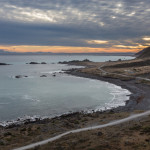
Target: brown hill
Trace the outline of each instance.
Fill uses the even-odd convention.
[[[136,54],[137,56],[137,58],[146,58],[150,57],[150,47],[148,47],[144,49]]]

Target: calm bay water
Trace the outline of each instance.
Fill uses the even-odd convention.
[[[0,62],[9,63],[14,65],[4,66],[0,66],[0,122],[8,120],[16,119],[25,115],[34,116],[32,115],[48,116],[52,117],[53,116],[72,111],[76,111],[96,109],[103,109],[113,107],[120,105],[125,105],[123,100],[127,100],[129,97],[125,95],[131,94],[130,92],[115,85],[100,81],[76,77],[65,74],[58,73],[63,69],[68,69],[76,66],[70,66],[57,64],[58,61],[78,60],[89,59],[93,61],[119,60],[119,58],[124,59],[132,59],[132,57],[118,56],[85,56],[56,55],[51,56],[0,56]],[[27,63],[32,61],[41,62],[46,62],[49,64],[43,65],[27,65]],[[19,79],[13,78],[17,75],[27,75],[29,78],[21,78]],[[51,76],[53,72],[57,72],[55,77]],[[44,78],[40,77],[42,75],[48,75]]]

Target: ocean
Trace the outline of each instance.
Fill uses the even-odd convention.
[[[51,55],[47,56],[43,55],[19,56],[6,56],[0,56],[0,62],[12,64],[7,66],[0,66],[0,122],[8,121],[13,120],[17,120],[17,118],[32,117],[52,117],[66,113],[74,112],[79,111],[83,111],[88,112],[94,110],[103,110],[108,109],[114,107],[121,106],[125,105],[125,100],[128,100],[130,92],[127,90],[113,84],[101,81],[90,79],[72,76],[64,73],[59,73],[64,69],[74,68],[77,66],[71,66],[59,64],[57,63],[60,61],[79,60],[88,59],[92,61],[99,62],[111,60],[126,59],[133,59],[133,57],[125,56],[108,56],[72,55]],[[41,64],[33,65],[25,64],[32,61],[39,62],[46,62],[47,64],[43,65]],[[29,77],[16,79],[15,76],[18,75],[23,75]],[[57,74],[54,78],[53,73]],[[48,77],[39,77],[45,75]]]

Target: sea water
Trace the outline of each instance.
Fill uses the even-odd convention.
[[[129,99],[129,91],[118,86],[102,81],[84,78],[68,75],[64,73],[59,73],[64,69],[68,69],[76,67],[72,66],[57,64],[59,61],[78,60],[88,59],[92,61],[102,61],[124,59],[132,59],[132,57],[124,56],[92,56],[84,55],[80,56],[74,55],[51,55],[47,56],[43,55],[39,56],[35,55],[36,56],[31,56],[0,56],[0,62],[13,64],[6,66],[0,66],[0,122],[16,119],[19,117],[30,116],[43,116],[54,117],[54,116],[70,112],[80,111],[101,110],[109,109],[110,108],[125,105],[125,101]],[[41,62],[46,62],[47,64],[43,65],[41,64],[33,65],[25,64],[32,61]],[[16,79],[15,77],[17,75],[24,75],[29,77]],[[54,78],[53,73],[57,74]],[[45,75],[48,77],[39,77]]]

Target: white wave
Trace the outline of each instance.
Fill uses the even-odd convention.
[[[39,116],[33,115],[35,116],[31,116],[25,115],[24,117],[20,117],[16,120],[6,121],[0,122],[0,126],[5,127],[7,127],[13,125],[20,125],[25,123],[26,122],[33,122],[37,120],[38,118],[38,120],[42,120],[46,118],[46,117],[43,118]]]
[[[39,102],[41,100],[34,98],[33,98],[29,95],[23,95],[23,97],[22,98],[26,100],[30,100],[35,102]]]
[[[29,123],[34,122],[38,120],[50,119],[56,117],[62,117],[60,116],[69,114],[74,113],[73,111],[69,111],[64,113],[59,114],[55,115],[57,114],[50,116],[42,116],[42,117],[39,115],[32,115],[34,116],[25,115],[22,117],[18,117],[18,119],[16,119],[8,121],[4,121],[0,122],[0,126],[4,127],[8,127],[12,125],[18,125],[25,124],[27,122],[31,122]]]
[[[29,76],[25,78],[30,78],[28,79],[32,78],[31,79],[36,77],[33,76]]]
[[[127,100],[129,100],[131,92],[126,89],[124,89],[119,86],[117,86],[109,83],[107,84],[109,89],[111,90],[110,94],[114,97],[112,99],[109,103],[105,103],[105,105],[103,106],[99,106],[95,108],[95,111],[102,111],[110,109],[119,107],[120,106],[125,106]]]
[[[40,73],[52,74],[61,72],[62,73],[66,71],[58,70],[57,71],[53,71],[43,72]]]
[[[9,78],[15,79],[15,76],[9,76]]]

